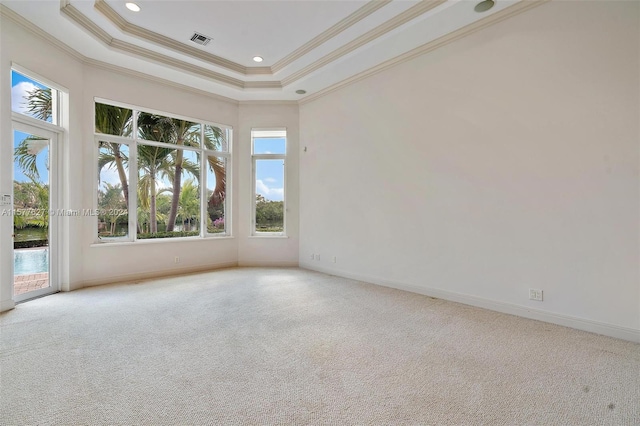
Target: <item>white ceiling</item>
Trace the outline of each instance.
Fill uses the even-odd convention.
[[[523,11],[540,2],[536,0],[497,0],[490,12],[476,13],[473,7],[481,0],[377,0],[373,1],[311,0],[247,0],[221,1],[137,0],[142,11],[135,13],[125,8],[125,0],[89,0],[9,1],[1,0],[6,12],[16,13],[80,54],[88,61],[124,68],[238,100],[298,100],[327,90],[404,57],[429,51],[491,23]],[[213,38],[207,46],[201,46],[189,41],[195,31]],[[265,60],[259,64],[251,60],[257,54]],[[296,94],[299,89],[307,90],[305,95]]]

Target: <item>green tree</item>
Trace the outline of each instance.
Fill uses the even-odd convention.
[[[131,135],[132,129],[132,112],[130,109],[97,103],[95,105],[95,132],[107,134],[127,137]],[[122,151],[121,144],[108,142],[99,142],[100,152],[98,162],[98,168],[99,174],[104,167],[115,167],[119,178],[123,193],[127,206],[129,201],[129,196],[128,177],[126,172],[126,168],[128,164],[128,158]]]
[[[50,88],[35,88],[34,90],[28,91],[26,96],[27,102],[27,112],[34,117],[41,120],[48,121],[52,116],[53,107],[52,98],[52,93]]]
[[[184,169],[199,178],[196,165],[184,158],[184,151],[180,149],[166,151],[166,148],[150,147],[139,149],[145,145],[140,144],[138,152],[138,167],[145,171],[140,180],[142,187],[137,189],[144,195],[138,198],[144,203],[148,203],[150,210],[150,227],[157,230],[155,201],[156,193],[155,187],[159,172],[169,176],[173,186],[171,207],[169,213],[168,230],[173,230],[180,198],[182,173]],[[199,146],[200,140],[199,124],[146,113],[140,113],[138,119],[139,136],[143,139],[193,147]],[[95,126],[96,132],[119,136],[130,136],[133,129],[133,118],[131,110],[103,104],[95,103]],[[101,152],[99,160],[99,172],[104,167],[116,167],[126,203],[129,204],[129,192],[127,175],[125,169],[128,162],[127,156],[122,153],[120,144],[101,141],[100,148],[106,148],[108,152]],[[206,162],[216,177],[216,186],[208,201],[209,207],[217,207],[222,205],[226,196],[226,173],[224,163],[218,158],[207,156]],[[50,89],[36,89],[27,95],[28,111],[38,118],[46,120],[52,116],[52,98]],[[214,150],[224,143],[224,133],[214,126],[206,126],[204,133],[203,148]],[[24,163],[33,173],[37,173],[36,162],[24,154]],[[172,172],[166,167],[172,163],[174,168]]]
[[[122,187],[118,184],[114,185],[105,182],[103,185],[103,189],[99,191],[98,198],[98,208],[104,211],[104,212],[99,219],[110,224],[109,234],[114,235],[116,230],[116,226],[119,219],[121,217],[117,212],[126,208],[126,204],[123,196]]]
[[[284,218],[284,201],[274,201],[268,200],[263,196],[257,193],[256,198],[256,229],[265,232],[279,232],[283,230]]]
[[[153,133],[152,137],[156,140],[184,147],[200,147],[201,143],[203,147],[209,150],[217,150],[224,142],[224,135],[220,128],[207,125],[201,135],[201,124],[158,115],[141,113],[138,122],[138,127],[150,127]],[[173,231],[178,213],[182,183],[182,176],[184,171],[191,173],[195,178],[199,180],[199,169],[191,162],[185,158],[183,149],[176,149],[172,154],[175,169],[173,173],[172,186],[172,202],[167,225],[167,231]],[[218,206],[222,204],[226,195],[226,176],[224,164],[219,158],[207,156],[207,164],[216,176],[216,186],[208,202],[213,206]]]
[[[183,224],[183,231],[190,231],[191,223],[197,221],[200,216],[200,204],[199,187],[193,179],[188,179],[181,188],[179,206],[177,217]]]
[[[153,233],[157,233],[157,197],[158,193],[157,184],[161,177],[171,175],[173,171],[170,156],[172,150],[168,148],[164,148],[153,146],[140,144],[138,147],[138,168],[140,173],[140,177],[138,183],[139,202],[142,207],[149,210],[149,221],[150,227],[149,232]]]

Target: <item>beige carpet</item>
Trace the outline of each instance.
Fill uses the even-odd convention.
[[[584,332],[299,269],[240,268],[125,285],[104,286],[36,299],[0,316],[0,425],[226,424],[343,424],[634,425],[640,424],[640,345]]]

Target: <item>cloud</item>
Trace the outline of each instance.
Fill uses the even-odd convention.
[[[265,182],[268,183],[275,183],[278,181],[274,178],[268,177],[262,180]]]
[[[273,188],[270,190],[273,199],[278,201],[282,201],[284,197],[284,189],[282,188]]]
[[[37,88],[37,86],[29,82],[24,81],[12,86],[11,92],[12,110],[20,113],[27,114],[27,100],[28,92],[32,91]]]
[[[119,177],[117,170],[113,167],[103,167],[100,172],[100,178],[101,184],[108,183],[113,185],[121,183]]]
[[[284,188],[270,188],[265,184],[263,180],[258,179],[256,182],[256,189],[257,193],[265,197],[266,199],[274,201],[282,201],[284,196]]]

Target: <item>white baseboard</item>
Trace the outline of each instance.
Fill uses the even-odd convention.
[[[234,267],[238,266],[238,262],[222,262],[218,263],[194,267],[188,267],[176,268],[158,271],[150,271],[132,274],[117,275],[102,279],[87,280],[82,282],[81,286],[73,289],[76,290],[81,288],[97,286],[101,285],[151,279],[198,273],[211,271],[219,269]]]
[[[243,260],[238,262],[238,267],[298,267],[299,265],[298,261],[272,261],[250,260]]]
[[[398,289],[441,299],[465,304],[495,311],[550,323],[630,341],[640,344],[640,330],[585,319],[562,314],[553,313],[510,303],[491,300],[469,295],[438,289],[421,287],[409,284],[390,281],[374,277],[324,267],[307,261],[299,263],[300,268],[321,272],[392,288]]]
[[[0,312],[3,312],[8,311],[15,308],[15,302],[12,300],[3,300],[5,301],[0,301]]]

